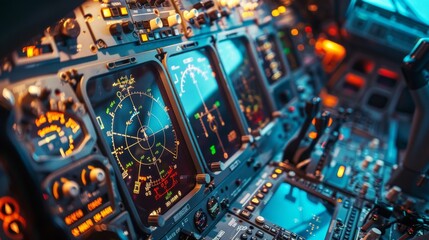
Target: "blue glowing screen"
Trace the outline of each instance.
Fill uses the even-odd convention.
[[[286,183],[282,183],[276,191],[261,213],[262,216],[267,220],[299,235],[304,237],[309,240],[315,240],[324,239],[329,227],[330,222],[332,217],[333,209],[331,205],[324,204],[320,199],[296,187],[294,187]]]

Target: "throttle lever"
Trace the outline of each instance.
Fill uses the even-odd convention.
[[[402,163],[393,173],[391,178],[387,184],[392,187],[396,186],[400,187],[404,192],[420,198],[429,199],[429,185],[428,181],[422,181],[422,179],[426,179],[429,168],[429,149],[427,146],[427,139],[429,139],[429,106],[428,102],[429,96],[429,38],[424,38],[419,40],[415,47],[403,60],[402,69],[408,88],[416,106],[414,114],[408,143]]]
[[[294,135],[285,148],[283,152],[283,161],[287,161],[290,163],[296,164],[293,159],[294,159],[296,153],[303,139],[304,139],[313,119],[319,111],[321,104],[321,100],[319,97],[315,97],[311,99],[312,100],[306,102],[305,109],[304,108],[305,112],[306,115],[303,123],[299,131]]]
[[[298,163],[303,161],[309,158],[314,148],[328,126],[330,118],[331,115],[329,111],[324,111],[319,118],[315,118],[315,123],[314,123],[316,130],[316,134],[317,134],[315,138],[313,138],[310,144],[301,154],[298,158]]]

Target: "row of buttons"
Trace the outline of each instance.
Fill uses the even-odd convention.
[[[124,6],[120,6],[122,7],[118,7],[102,8],[101,11],[103,18],[108,18],[122,16],[126,16],[128,15],[128,11],[126,7]]]
[[[145,42],[162,39],[169,37],[177,36],[180,34],[178,30],[176,29],[172,30],[168,29],[160,32],[144,33],[140,34],[140,40],[141,42]]]
[[[241,234],[240,239],[245,240],[246,240],[250,237],[251,240],[255,240],[259,238],[260,239],[264,237],[264,232],[263,232],[259,230],[256,231],[255,236],[252,236],[253,232],[253,230],[249,228],[249,229],[246,230],[246,233]]]

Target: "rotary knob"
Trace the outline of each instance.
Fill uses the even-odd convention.
[[[105,171],[103,169],[99,168],[95,168],[91,170],[89,176],[91,182],[96,183],[101,183],[105,181],[106,177]]]
[[[68,18],[61,22],[60,29],[61,34],[66,37],[72,38],[76,38],[79,36],[80,32],[80,26],[78,22],[74,19],[70,18]]]
[[[120,25],[122,24],[116,23],[111,25],[110,25],[109,29],[110,33],[114,36],[120,36],[122,34],[123,30],[122,26]]]
[[[158,215],[150,215],[148,218],[148,222],[150,226],[159,227],[160,227],[164,226],[165,222],[165,220],[162,216]]]
[[[152,19],[149,21],[144,22],[143,24],[145,28],[152,30],[158,29],[163,27],[163,23],[161,19],[162,18],[157,17],[153,19]]]
[[[134,27],[135,28],[133,23],[129,21],[125,21],[127,22],[124,22],[121,24],[122,28],[125,33],[130,33],[134,31]]]
[[[197,9],[194,8],[188,11],[184,11],[183,14],[184,18],[188,21],[197,17],[198,17],[199,14]]]
[[[78,184],[74,181],[68,180],[63,184],[62,189],[63,196],[69,198],[74,198],[78,196],[80,192],[80,189]]]
[[[162,19],[163,25],[165,26],[169,26],[169,27],[178,25],[179,24],[182,22],[181,18],[179,14],[174,14],[172,15],[171,15],[166,18]]]

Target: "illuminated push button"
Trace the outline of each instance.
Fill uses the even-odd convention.
[[[251,205],[247,205],[249,206],[246,206],[246,209],[251,212],[253,212],[255,210],[255,206]]]
[[[101,183],[105,181],[106,175],[103,169],[99,168],[95,168],[90,171],[90,175],[89,176],[92,183]]]
[[[265,223],[265,221],[264,217],[260,216],[257,216],[255,219],[255,221],[256,223],[261,225]]]
[[[120,9],[120,14],[121,16],[125,16],[128,15],[128,11],[126,7],[122,6],[124,7],[120,7],[119,11]]]
[[[361,164],[362,169],[367,169],[369,165],[369,164],[373,162],[373,158],[370,156],[365,156],[365,157]]]
[[[163,25],[166,26],[175,26],[181,23],[182,21],[182,20],[179,14],[174,14],[172,15],[171,15],[166,18],[162,19]]]
[[[103,18],[110,18],[112,15],[110,8],[102,8],[101,10]]]
[[[274,185],[270,182],[267,182],[265,185],[266,188],[270,188]]]
[[[262,199],[266,196],[265,195],[261,193],[257,193],[256,196],[257,198]]]
[[[183,14],[184,18],[188,21],[197,17],[199,14],[197,9],[194,8],[188,11],[184,11]]]
[[[150,226],[156,227],[160,227],[164,226],[165,222],[165,220],[162,216],[158,215],[150,215],[148,218],[148,222]]]
[[[74,198],[78,196],[80,192],[80,190],[79,186],[76,182],[72,181],[68,181],[64,183],[62,187],[62,192],[65,197],[69,197]]]
[[[277,174],[282,174],[283,172],[283,170],[279,168],[277,168],[273,171]]]
[[[256,204],[254,205],[259,205],[260,204],[260,200],[257,198],[255,197],[251,199],[251,203]]]
[[[271,175],[272,180],[273,179],[277,179],[278,178],[278,174],[274,173],[272,174]]]

